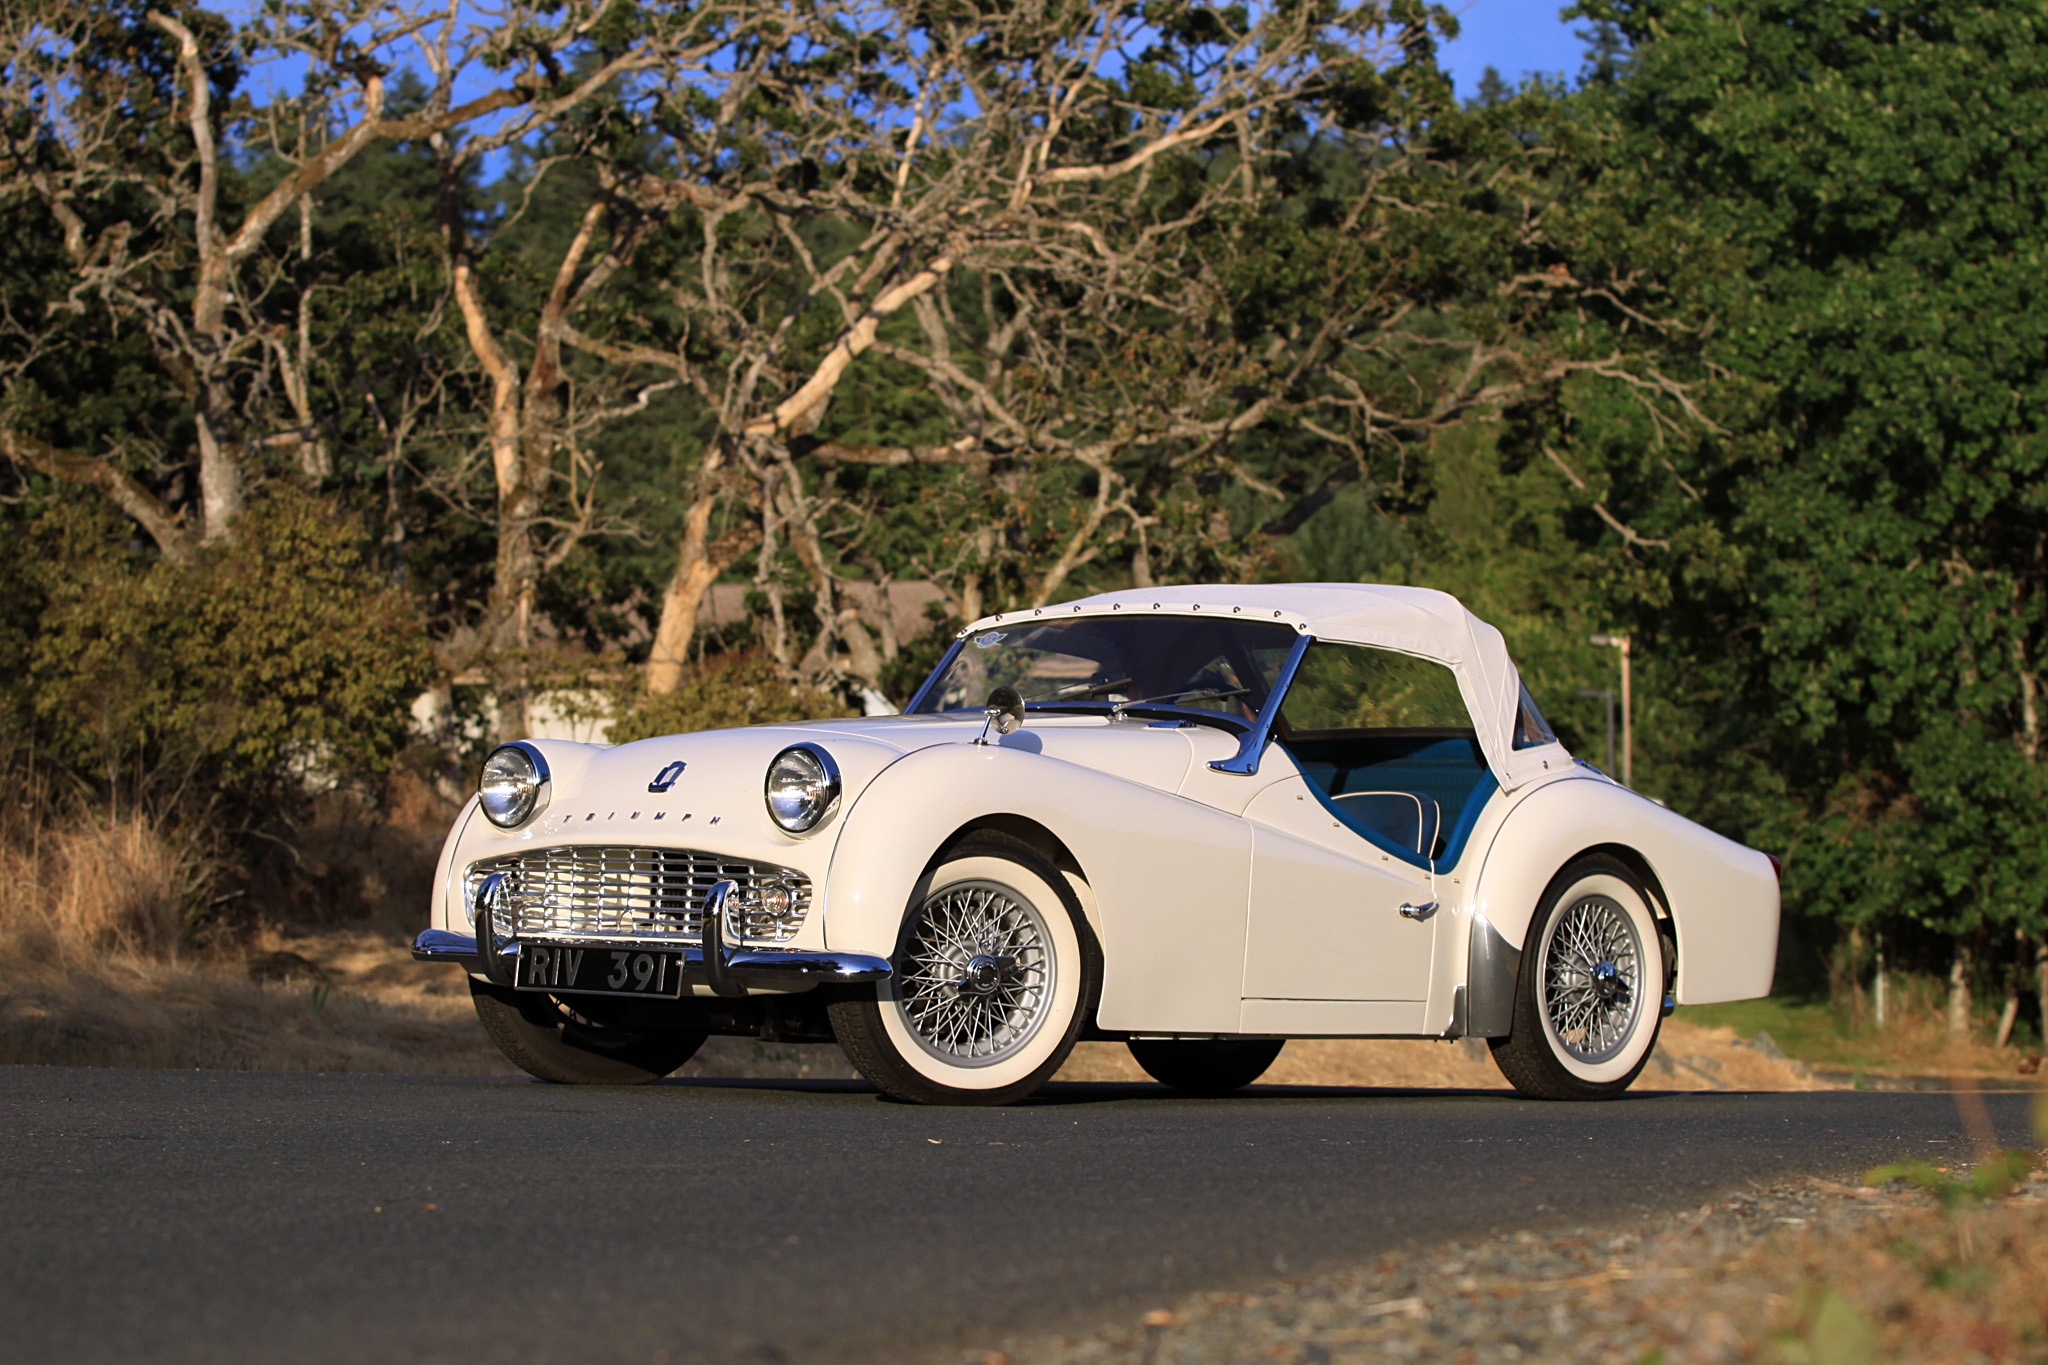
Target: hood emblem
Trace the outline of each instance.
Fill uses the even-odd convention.
[[[687,766],[684,761],[676,760],[663,767],[649,784],[647,790],[653,793],[664,793],[670,790]]]

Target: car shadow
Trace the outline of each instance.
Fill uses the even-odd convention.
[[[1066,1107],[1129,1102],[1159,1102],[1246,1105],[1308,1100],[1473,1099],[1536,1104],[1508,1088],[1278,1084],[1255,1085],[1223,1096],[1193,1096],[1154,1082],[1099,1081],[1051,1082],[1012,1107],[1025,1108]],[[656,1087],[775,1092],[798,1094],[864,1096],[878,1103],[905,1103],[881,1094],[865,1080],[829,1078],[672,1077],[652,1083]],[[1621,1101],[1669,1100],[1702,1094],[1732,1095],[1744,1092],[1727,1091],[1708,1092],[1645,1089],[1626,1092]]]

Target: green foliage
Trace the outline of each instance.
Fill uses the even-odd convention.
[[[1365,646],[1320,643],[1313,646],[1303,660],[1288,691],[1283,715],[1291,730],[1316,731],[1397,727],[1470,727],[1470,719],[1451,669],[1435,662]]]
[[[846,714],[844,704],[819,690],[791,686],[772,660],[757,652],[710,656],[701,662],[674,692],[653,696],[642,695],[621,708],[606,733],[611,743],[626,743],[655,736],[710,729],[832,717]]]
[[[1779,1342],[1779,1356],[1789,1365],[1868,1365],[1877,1360],[1882,1337],[1877,1326],[1850,1301],[1831,1287],[1822,1292],[1811,1314],[1811,1321],[1805,1334]]]
[[[1533,458],[1548,444],[1585,473],[1589,491],[1655,545],[1612,559],[1604,593],[1633,623],[1639,656],[1684,661],[1672,683],[1699,721],[1686,767],[1719,774],[1708,812],[1757,843],[1785,851],[1790,903],[1844,921],[1967,936],[1996,925],[2041,930],[2048,845],[2037,822],[2012,818],[2047,798],[2033,698],[2048,637],[2048,424],[2048,317],[2037,304],[2048,241],[2048,19],[2035,5],[1783,0],[1598,2],[1577,10],[1626,46],[1627,64],[1572,98],[1573,116],[1599,134],[1561,223],[1583,270],[1646,270],[1664,281],[1666,304],[1638,344],[1665,346],[1712,426],[1687,434],[1646,422],[1640,404],[1567,386],[1554,408],[1523,414],[1514,439]]]
[[[1876,1167],[1865,1173],[1864,1184],[1875,1186],[1899,1179],[1919,1186],[1932,1194],[1943,1209],[1954,1211],[1980,1207],[2024,1183],[2039,1162],[2039,1155],[2031,1150],[2013,1149],[1995,1153],[1975,1163],[1966,1175],[1957,1178],[1927,1162],[1909,1162]]]
[[[252,505],[231,541],[208,547],[189,565],[142,557],[121,544],[113,512],[95,501],[61,499],[22,530],[28,553],[14,571],[34,613],[19,647],[22,671],[9,674],[11,703],[27,714],[43,760],[63,766],[96,789],[154,800],[223,800],[249,811],[304,789],[382,771],[408,740],[409,703],[432,678],[424,636],[410,601],[366,571],[357,527],[327,502],[283,487]]]

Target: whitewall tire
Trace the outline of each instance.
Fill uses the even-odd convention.
[[[1508,1038],[1491,1040],[1492,1053],[1502,1073],[1524,1094],[1545,1099],[1603,1099],[1625,1092],[1647,1062],[1660,1028],[1667,972],[1664,944],[1648,893],[1633,872],[1614,858],[1596,855],[1576,860],[1552,881],[1531,923],[1519,970],[1512,1030]]]
[[[1027,843],[986,830],[969,835],[949,850],[912,895],[890,977],[868,992],[832,1004],[829,1012],[836,1037],[861,1075],[893,1098],[931,1104],[986,1105],[1009,1103],[1033,1092],[1065,1062],[1095,995],[1101,957],[1072,890],[1057,869]]]

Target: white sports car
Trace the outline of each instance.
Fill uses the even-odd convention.
[[[1396,586],[1318,584],[1130,590],[985,618],[964,631],[901,716],[689,733],[614,747],[528,740],[494,750],[440,857],[430,923],[414,953],[467,968],[481,1022],[515,1064],[550,1082],[634,1083],[668,1074],[714,1033],[836,1043],[888,1095],[930,1103],[999,1104],[1027,1096],[1058,1069],[1077,1039],[1121,1040],[1156,1079],[1190,1092],[1221,1093],[1252,1083],[1292,1037],[1485,1037],[1504,1076],[1527,1095],[1586,1099],[1619,1095],[1637,1076],[1672,1005],[1752,998],[1770,989],[1780,911],[1776,860],[1691,823],[1571,757],[1539,714],[1497,632],[1444,593]]]

